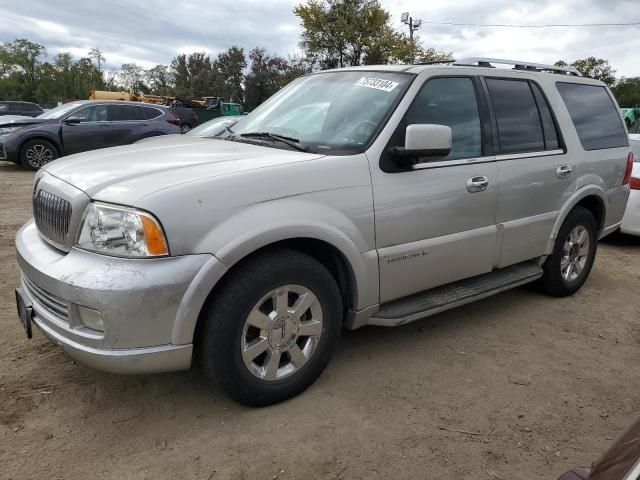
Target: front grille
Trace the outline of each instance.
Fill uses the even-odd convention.
[[[41,189],[33,199],[33,211],[36,224],[41,234],[52,242],[60,246],[64,246],[66,242],[66,238],[71,220],[72,208],[70,202]]]
[[[68,321],[69,315],[69,304],[63,300],[37,286],[23,274],[22,277],[24,286],[27,292],[34,302],[38,304],[35,307],[37,313],[38,306],[40,306],[49,313],[64,321]]]

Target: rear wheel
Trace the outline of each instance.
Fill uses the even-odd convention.
[[[25,167],[33,170],[37,170],[48,163],[58,158],[58,153],[56,147],[51,142],[41,139],[34,139],[26,142],[22,147],[20,151],[20,163]]]
[[[236,400],[247,405],[260,406],[276,403],[297,395],[314,382],[328,364],[339,338],[342,316],[341,296],[335,281],[329,271],[313,258],[296,251],[280,249],[267,251],[239,266],[230,276],[206,308],[197,340],[198,356],[203,373],[207,379],[220,384]]]
[[[585,282],[590,272],[594,262],[597,248],[597,224],[593,214],[583,207],[576,207],[570,213],[565,220],[557,236],[552,254],[546,261],[543,267],[544,273],[540,281],[543,291],[551,295],[559,297],[571,295],[577,291]]]
[[[185,134],[191,130],[191,125],[187,123],[183,123],[180,125],[181,133]]]

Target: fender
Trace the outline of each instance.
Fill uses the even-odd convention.
[[[559,231],[566,218],[569,213],[580,201],[589,196],[594,196],[600,199],[603,206],[604,218],[606,217],[606,212],[608,208],[608,203],[607,196],[604,190],[599,186],[593,184],[581,188],[574,192],[565,203],[560,210],[547,243],[546,249],[547,255],[551,254]]]
[[[365,244],[365,238],[352,239],[345,231],[356,237],[362,237],[357,227],[343,214],[323,204],[298,197],[295,199],[280,199],[278,207],[272,202],[260,203],[241,209],[211,230],[199,243],[195,251],[206,251],[212,253],[212,258],[197,275],[181,303],[171,341],[176,344],[184,344],[192,341],[199,313],[208,295],[223,277],[226,272],[247,256],[260,249],[281,241],[296,239],[311,239],[325,242],[341,253],[351,271],[355,288],[355,309],[360,310],[379,303],[378,261],[376,249],[361,252],[356,243]],[[273,218],[274,211],[288,212],[287,219]],[[340,227],[310,217],[331,218],[332,222]]]

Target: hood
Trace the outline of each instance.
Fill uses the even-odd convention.
[[[0,127],[4,126],[26,124],[30,124],[41,123],[49,121],[48,119],[43,119],[35,117],[23,116],[9,115],[0,116]]]
[[[202,179],[240,173],[246,171],[310,160],[322,157],[322,155],[287,150],[229,141],[182,136],[159,138],[153,141],[126,146],[103,149],[70,156],[53,162],[42,170],[81,189],[93,199],[131,205],[146,195],[172,186]]]

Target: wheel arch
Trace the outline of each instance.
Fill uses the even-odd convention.
[[[25,143],[34,140],[44,140],[52,144],[56,149],[59,157],[63,155],[63,149],[60,143],[56,137],[52,135],[42,134],[44,133],[40,132],[31,135],[21,140],[18,149],[18,155],[20,159]]]
[[[196,341],[198,327],[207,301],[212,298],[229,277],[231,273],[255,256],[274,248],[286,248],[304,253],[317,260],[326,267],[335,279],[342,296],[345,319],[358,308],[359,299],[363,294],[361,290],[368,274],[366,266],[362,265],[362,260],[359,255],[356,262],[353,258],[353,252],[348,253],[335,242],[317,236],[307,235],[285,237],[264,242],[250,251],[232,250],[221,254],[205,271],[194,280],[193,290],[202,294],[185,295],[179,310],[184,314],[179,314],[173,329],[172,342],[176,344],[192,343]],[[376,277],[375,282],[377,296],[378,281]]]
[[[606,194],[603,189],[595,185],[591,185],[577,190],[565,203],[561,209],[554,225],[551,236],[549,238],[546,250],[549,255],[552,251],[556,238],[561,227],[569,213],[577,206],[583,207],[590,211],[595,217],[598,227],[597,233],[598,237],[603,230],[606,216],[607,204]]]

